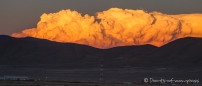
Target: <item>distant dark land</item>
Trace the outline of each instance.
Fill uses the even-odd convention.
[[[193,38],[189,37],[176,40],[161,47],[157,47],[150,45],[132,46],[128,46],[118,47],[107,49],[99,49],[84,45],[75,44],[71,43],[62,43],[54,42],[42,39],[38,39],[29,37],[23,38],[14,38],[4,35],[0,35],[0,64],[8,65],[13,64],[28,64],[26,65],[33,64],[49,64],[60,65],[66,67],[87,67],[89,68],[94,67],[98,67],[100,63],[100,59],[104,59],[104,63],[105,67],[127,67],[125,66],[140,67],[163,66],[170,67],[202,67],[202,38]]]
[[[202,78],[202,38],[194,38],[192,37],[182,38],[169,43],[161,47],[157,47],[150,45],[128,46],[116,47],[108,49],[100,49],[85,45],[81,45],[72,43],[62,43],[50,41],[43,39],[39,39],[30,37],[22,38],[15,38],[8,36],[4,35],[0,35],[0,76],[7,75],[27,75],[35,77],[35,78],[49,76],[56,77],[59,79],[57,76],[70,77],[76,77],[85,80],[87,80],[86,77],[90,77],[94,80],[99,79],[100,59],[104,59],[105,77],[109,79],[117,78],[117,80],[125,80],[132,81],[136,79],[139,80],[145,77],[169,78],[190,79],[197,79]],[[120,77],[117,76],[120,75]]]

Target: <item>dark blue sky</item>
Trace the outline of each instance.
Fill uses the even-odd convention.
[[[37,22],[40,20],[40,17],[42,13],[48,13],[57,12],[63,9],[68,9],[75,10],[83,14],[88,14],[93,15],[97,12],[103,11],[113,7],[133,9],[143,9],[147,11],[157,11],[162,12],[168,14],[174,14],[195,13],[202,13],[202,0],[0,0],[0,35],[5,34],[9,35],[14,32],[19,32],[25,29],[30,28],[36,27]]]

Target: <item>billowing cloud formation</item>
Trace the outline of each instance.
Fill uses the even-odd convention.
[[[47,39],[54,41],[61,42],[69,42],[88,45],[93,46],[99,48],[108,48],[117,46],[136,45],[151,44],[157,46],[161,46],[169,42],[179,38],[191,36],[192,37],[202,37],[202,14],[191,14],[169,15],[158,12],[151,12],[149,13],[143,10],[135,10],[127,9],[111,8],[109,10],[97,13],[96,17],[87,15],[87,14],[83,16],[79,13],[75,11],[67,10],[63,10],[56,13],[45,14],[45,13],[41,16],[41,20],[37,23],[37,28],[33,28],[24,30],[20,33],[13,33],[12,36],[15,37],[24,37],[29,36],[38,38]]]

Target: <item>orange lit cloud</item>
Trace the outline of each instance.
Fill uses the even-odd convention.
[[[193,37],[202,37],[202,24],[201,22],[202,18],[202,14],[189,14],[169,15],[158,12],[151,12],[149,13],[143,10],[119,9],[121,8],[112,8],[102,12],[98,12],[96,16],[82,15],[76,11],[66,10],[59,11],[58,13],[43,14],[40,21],[38,23],[36,28],[33,28],[24,30],[20,33],[13,33],[12,36],[15,37],[24,37],[29,36],[39,38],[46,39],[59,42],[69,42],[88,45],[99,48],[107,48],[119,46],[133,45],[137,45],[150,44],[157,46],[161,46],[167,43],[176,39],[190,36]],[[98,19],[100,22],[95,21]]]

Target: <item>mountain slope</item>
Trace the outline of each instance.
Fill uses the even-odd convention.
[[[126,46],[118,47],[107,49],[99,49],[88,46],[71,43],[62,43],[54,42],[42,39],[38,39],[29,37],[25,38],[13,38],[8,36],[2,35],[4,36],[0,36],[0,64],[4,64],[8,65],[13,64],[42,64],[61,65],[71,67],[99,67],[99,63],[100,59],[104,59],[105,67],[110,67],[139,66],[148,66],[146,67],[155,66],[174,66],[185,67],[198,66],[202,66],[202,38],[193,38],[189,37],[176,40],[165,45],[161,47],[156,47],[151,45],[133,46]]]
[[[201,66],[202,64],[202,39],[200,38],[196,38],[189,37],[185,38],[182,38],[169,43],[161,47],[155,52],[150,55],[151,58],[147,60],[158,62],[159,64],[162,63],[161,65],[170,65],[187,66]],[[144,58],[148,58],[148,55],[147,57]]]
[[[29,38],[19,38],[21,39],[15,38],[11,38],[8,40],[0,41],[0,52],[1,63],[8,64],[14,64],[18,63],[22,64],[25,63],[33,64],[42,63],[46,64],[47,63],[55,63],[68,62],[77,61],[77,59],[85,58],[86,55],[89,54],[99,51],[100,50],[89,46],[81,45],[70,43],[60,43],[48,41],[49,40],[38,39],[27,37]]]

